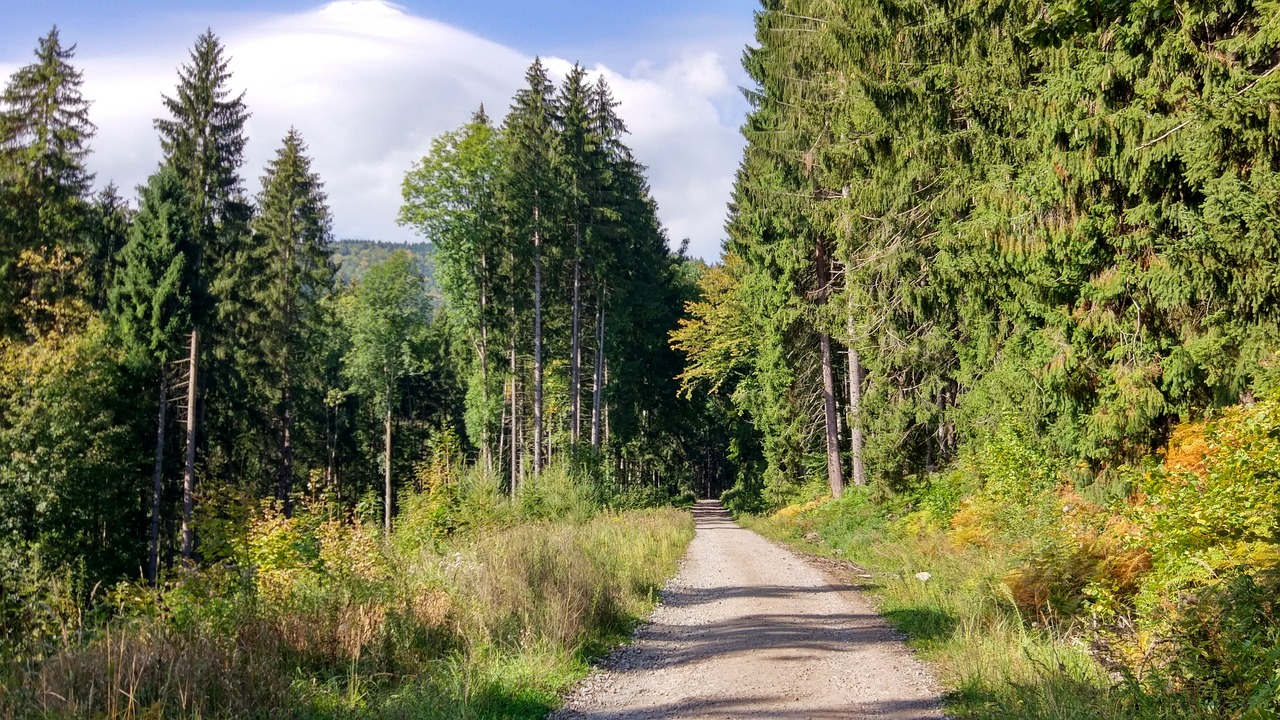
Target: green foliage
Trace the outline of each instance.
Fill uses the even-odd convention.
[[[22,330],[25,323],[18,317],[21,306],[31,301],[56,302],[67,295],[66,278],[38,274],[31,265],[22,266],[19,259],[25,250],[49,254],[59,250],[78,257],[92,252],[90,198],[93,176],[83,167],[95,128],[88,118],[89,102],[81,96],[82,73],[70,64],[76,47],[63,48],[57,27],[39,40],[35,62],[15,70],[0,97],[0,330],[9,335]]]
[[[419,271],[425,278],[430,292],[434,295],[437,291],[438,282],[434,279],[435,269],[435,247],[429,242],[412,243],[384,242],[367,240],[339,239],[331,243],[333,262],[336,267],[336,277],[340,284],[351,284],[361,278],[369,268],[386,260],[391,255],[401,251],[408,251],[417,263]]]
[[[237,567],[211,567],[187,574],[154,591],[126,584],[111,592],[112,618],[77,618],[73,603],[58,620],[80,624],[74,637],[62,636],[45,658],[18,658],[1,677],[0,712],[68,717],[155,714],[252,717],[399,717],[408,712],[424,717],[542,717],[558,703],[559,694],[590,671],[584,660],[623,638],[650,603],[693,535],[689,516],[673,510],[591,515],[572,521],[518,521],[520,504],[497,494],[476,489],[482,478],[465,479],[450,471],[445,486],[469,520],[429,542],[421,542],[421,525],[407,519],[385,543],[373,527],[344,519],[324,503],[305,503],[289,518],[272,502],[255,511]],[[429,504],[408,500],[405,513],[432,512]],[[439,487],[419,496],[439,499]]]
[[[196,282],[193,272],[197,251],[193,229],[187,214],[189,200],[177,174],[172,168],[164,167],[151,177],[142,192],[141,204],[121,254],[121,270],[110,293],[110,312],[117,335],[131,361],[154,372],[165,364],[181,356],[192,325],[191,309],[195,301]]]
[[[420,346],[424,341],[430,318],[430,306],[424,291],[424,281],[408,253],[397,253],[371,269],[339,306],[339,313],[350,339],[350,349],[343,359],[343,372],[355,392],[368,399],[379,418],[390,412],[399,395],[401,378],[424,371],[420,361]]]
[[[5,460],[0,469],[0,611],[5,614],[2,635],[21,643],[21,627],[7,625],[14,615],[29,612],[25,607],[38,602],[39,592],[27,594],[33,582],[27,575],[37,568],[69,583],[69,596],[81,601],[99,584],[138,576],[143,544],[141,504],[147,456],[142,441],[130,431],[138,419],[138,409],[126,400],[137,392],[102,323],[93,321],[81,334],[48,334],[31,343],[0,342],[0,445]]]

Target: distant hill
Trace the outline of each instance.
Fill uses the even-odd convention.
[[[434,246],[428,242],[405,243],[365,240],[337,240],[332,243],[334,261],[337,268],[337,276],[340,281],[346,283],[361,277],[368,268],[386,259],[395,251],[408,250],[415,259],[428,284],[429,292],[436,295],[436,285],[434,279]]]

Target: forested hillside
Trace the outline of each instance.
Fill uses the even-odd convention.
[[[384,261],[397,251],[407,251],[414,259],[419,271],[423,276],[427,284],[429,293],[438,294],[434,279],[434,249],[430,242],[406,243],[366,240],[343,239],[333,241],[331,245],[337,280],[342,283],[349,283],[363,276],[371,267]]]
[[[641,166],[631,155],[610,89],[576,67],[558,88],[536,61],[502,124],[491,122],[482,109],[406,172],[402,220],[435,246],[333,241],[328,198],[302,134],[290,129],[257,181],[245,180],[246,106],[220,39],[210,31],[198,37],[154,126],[163,159],[132,201],[85,170],[95,129],[73,52],[55,29],[39,41],[34,60],[10,77],[0,104],[0,716],[250,716],[486,713],[539,716],[585,668],[582,658],[616,638],[650,602],[689,536],[689,519],[676,512],[611,513],[668,502],[717,476],[714,410],[676,394],[681,356],[667,344],[702,267],[669,249]]]
[[[1280,588],[1275,393],[1280,353],[1280,6],[1273,2],[961,3],[884,0],[768,0],[756,16],[756,44],[745,53],[751,109],[722,260],[700,279],[701,296],[672,340],[690,359],[681,379],[686,390],[722,397],[750,424],[749,443],[734,445],[740,475],[726,501],[740,510],[759,511],[867,485],[826,509],[788,510],[782,522],[878,562],[916,564],[911,573],[959,556],[949,588],[970,603],[917,608],[963,628],[1025,622],[1090,641],[1107,670],[1163,700],[1111,707],[1115,717],[1166,717],[1165,711],[1217,717],[1272,717],[1280,707],[1280,632],[1271,598]],[[864,521],[885,543],[923,543],[917,556],[877,556],[850,539],[850,528]],[[1021,705],[1033,690],[1011,699],[994,691],[972,716],[1067,717]],[[980,694],[990,680],[972,655],[956,682]],[[1054,673],[1032,670],[1009,683],[1037,683]],[[1082,687],[1107,686],[1096,664]],[[973,607],[1008,609],[985,616]]]

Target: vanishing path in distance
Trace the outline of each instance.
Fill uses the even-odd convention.
[[[925,670],[886,623],[852,587],[833,580],[791,552],[734,523],[717,501],[701,501],[693,509],[697,530],[678,576],[663,594],[663,602],[627,646],[606,658],[603,671],[591,676],[569,699],[566,708],[550,716],[557,720],[613,720],[651,718],[878,718],[890,720],[932,720],[944,717]]]

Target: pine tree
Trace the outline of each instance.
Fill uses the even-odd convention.
[[[0,99],[0,206],[0,330],[10,334],[19,329],[16,312],[23,301],[50,302],[79,291],[82,277],[43,277],[18,267],[23,250],[49,255],[60,251],[74,255],[84,254],[86,248],[92,175],[85,170],[84,163],[95,128],[88,118],[89,102],[81,96],[82,73],[70,64],[76,47],[63,48],[56,26],[40,40],[35,53],[36,61],[14,72]]]
[[[292,495],[298,414],[303,407],[318,407],[316,367],[311,361],[319,347],[325,319],[320,302],[333,288],[334,269],[330,260],[331,221],[321,180],[312,170],[305,143],[295,129],[290,129],[262,179],[263,188],[257,199],[258,213],[254,220],[255,251],[263,257],[255,265],[264,269],[245,294],[251,297],[260,325],[252,334],[260,340],[258,347],[267,387],[263,388],[279,438],[279,460],[277,494],[288,517],[292,512]]]

